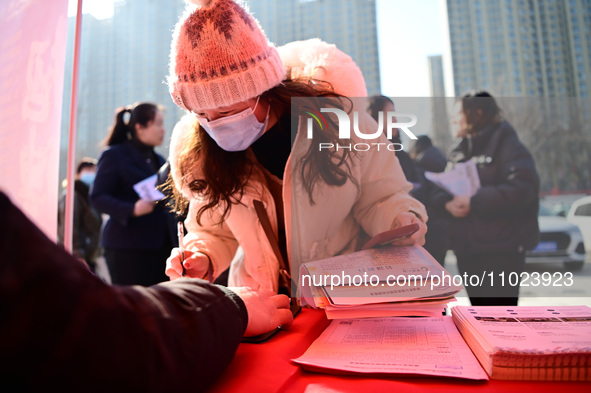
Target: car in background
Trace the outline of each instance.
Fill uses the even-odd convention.
[[[572,204],[567,216],[567,221],[578,226],[582,233],[586,249],[591,249],[591,196],[587,196],[577,200]]]
[[[567,221],[565,217],[555,215],[545,206],[540,204],[538,216],[538,220],[540,231],[540,241],[536,247],[526,253],[526,263],[562,263],[566,270],[575,271],[582,269],[585,262],[585,247],[582,234],[577,226]]]

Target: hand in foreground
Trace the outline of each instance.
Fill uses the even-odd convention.
[[[253,336],[265,333],[271,331],[279,326],[284,327],[290,326],[293,320],[293,316],[290,307],[290,299],[284,295],[279,295],[272,291],[265,290],[255,291],[247,287],[230,287],[227,288],[238,294],[245,304],[248,312],[248,324],[244,336]]]
[[[205,278],[208,271],[209,263],[209,257],[203,253],[185,250],[184,253],[185,259],[184,264],[186,272],[185,276],[193,278]],[[179,248],[173,248],[170,257],[167,259],[165,273],[171,280],[179,279],[182,275],[181,257]]]
[[[408,212],[402,212],[397,215],[392,228],[393,229],[415,223],[419,225],[419,230],[409,237],[397,240],[392,242],[392,244],[397,246],[412,245],[416,244],[421,245],[425,245],[425,235],[427,231],[427,225],[418,217],[414,213]]]
[[[470,212],[470,196],[456,196],[450,201],[448,201],[445,205],[446,210],[455,217],[458,218],[466,217]]]

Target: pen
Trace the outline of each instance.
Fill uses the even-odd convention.
[[[185,259],[184,250],[184,227],[182,221],[179,221],[177,227],[178,231],[177,232],[178,235],[179,249],[181,256],[181,262],[182,272],[181,276],[184,277],[186,274],[186,270],[184,264]]]

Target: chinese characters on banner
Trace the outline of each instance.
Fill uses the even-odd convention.
[[[0,59],[0,188],[52,239],[56,240],[60,130],[66,44],[68,0],[52,0],[50,6],[45,0],[8,0],[0,2],[0,51],[2,55]]]

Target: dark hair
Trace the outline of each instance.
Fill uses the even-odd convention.
[[[188,188],[193,192],[203,195],[205,202],[196,214],[198,223],[205,212],[221,204],[224,206],[221,221],[226,217],[232,204],[239,203],[247,183],[256,170],[256,162],[251,159],[252,155],[248,151],[228,152],[219,147],[204,129],[196,121],[193,126],[194,130],[178,160],[180,173],[187,181]],[[293,171],[301,171],[304,186],[313,204],[312,191],[320,179],[329,185],[341,186],[352,176],[346,159],[350,153],[345,149],[338,151],[330,151],[325,154],[318,154],[314,147],[323,142],[337,143],[338,137],[334,122],[327,116],[327,122],[334,126],[327,129],[315,129],[310,147],[300,162],[294,163]],[[301,81],[284,80],[281,84],[263,93],[261,99],[268,101],[277,118],[286,110],[291,111],[292,97],[339,97],[326,82],[309,80]],[[176,211],[181,213],[186,207],[186,202],[175,187],[167,187],[174,189]],[[192,178],[191,174],[200,173],[200,178]]]
[[[429,136],[425,135],[419,135],[412,145],[409,150],[409,154],[412,156],[418,156],[428,148],[432,146],[432,142]]]
[[[394,107],[394,102],[388,97],[381,95],[372,95],[367,100],[367,106],[366,110],[374,120],[379,123],[379,112],[384,110],[384,107],[390,102]],[[398,129],[395,129],[397,133],[393,133],[392,138],[389,140],[394,143],[401,143],[400,134]],[[386,126],[384,123],[384,127]]]
[[[393,101],[389,98],[385,96],[381,95],[375,95],[368,98],[367,103],[367,111],[371,116],[374,120],[379,121],[379,112],[383,110],[387,103],[391,103],[394,105]]]
[[[79,161],[77,168],[76,169],[76,174],[78,174],[85,169],[90,168],[95,168],[97,165],[97,160],[92,158],[91,158],[86,157]]]
[[[117,145],[135,137],[135,125],[138,124],[147,127],[151,121],[155,119],[156,114],[161,108],[155,104],[149,103],[140,103],[125,107],[121,107],[116,110],[114,124],[112,125],[106,138],[103,142],[103,145],[108,146]]]
[[[492,95],[486,91],[482,90],[471,91],[461,96],[460,100],[462,104],[462,110],[465,116],[468,129],[468,131],[472,133],[477,132],[489,124],[494,124],[499,123],[502,119],[502,114],[500,109]]]

